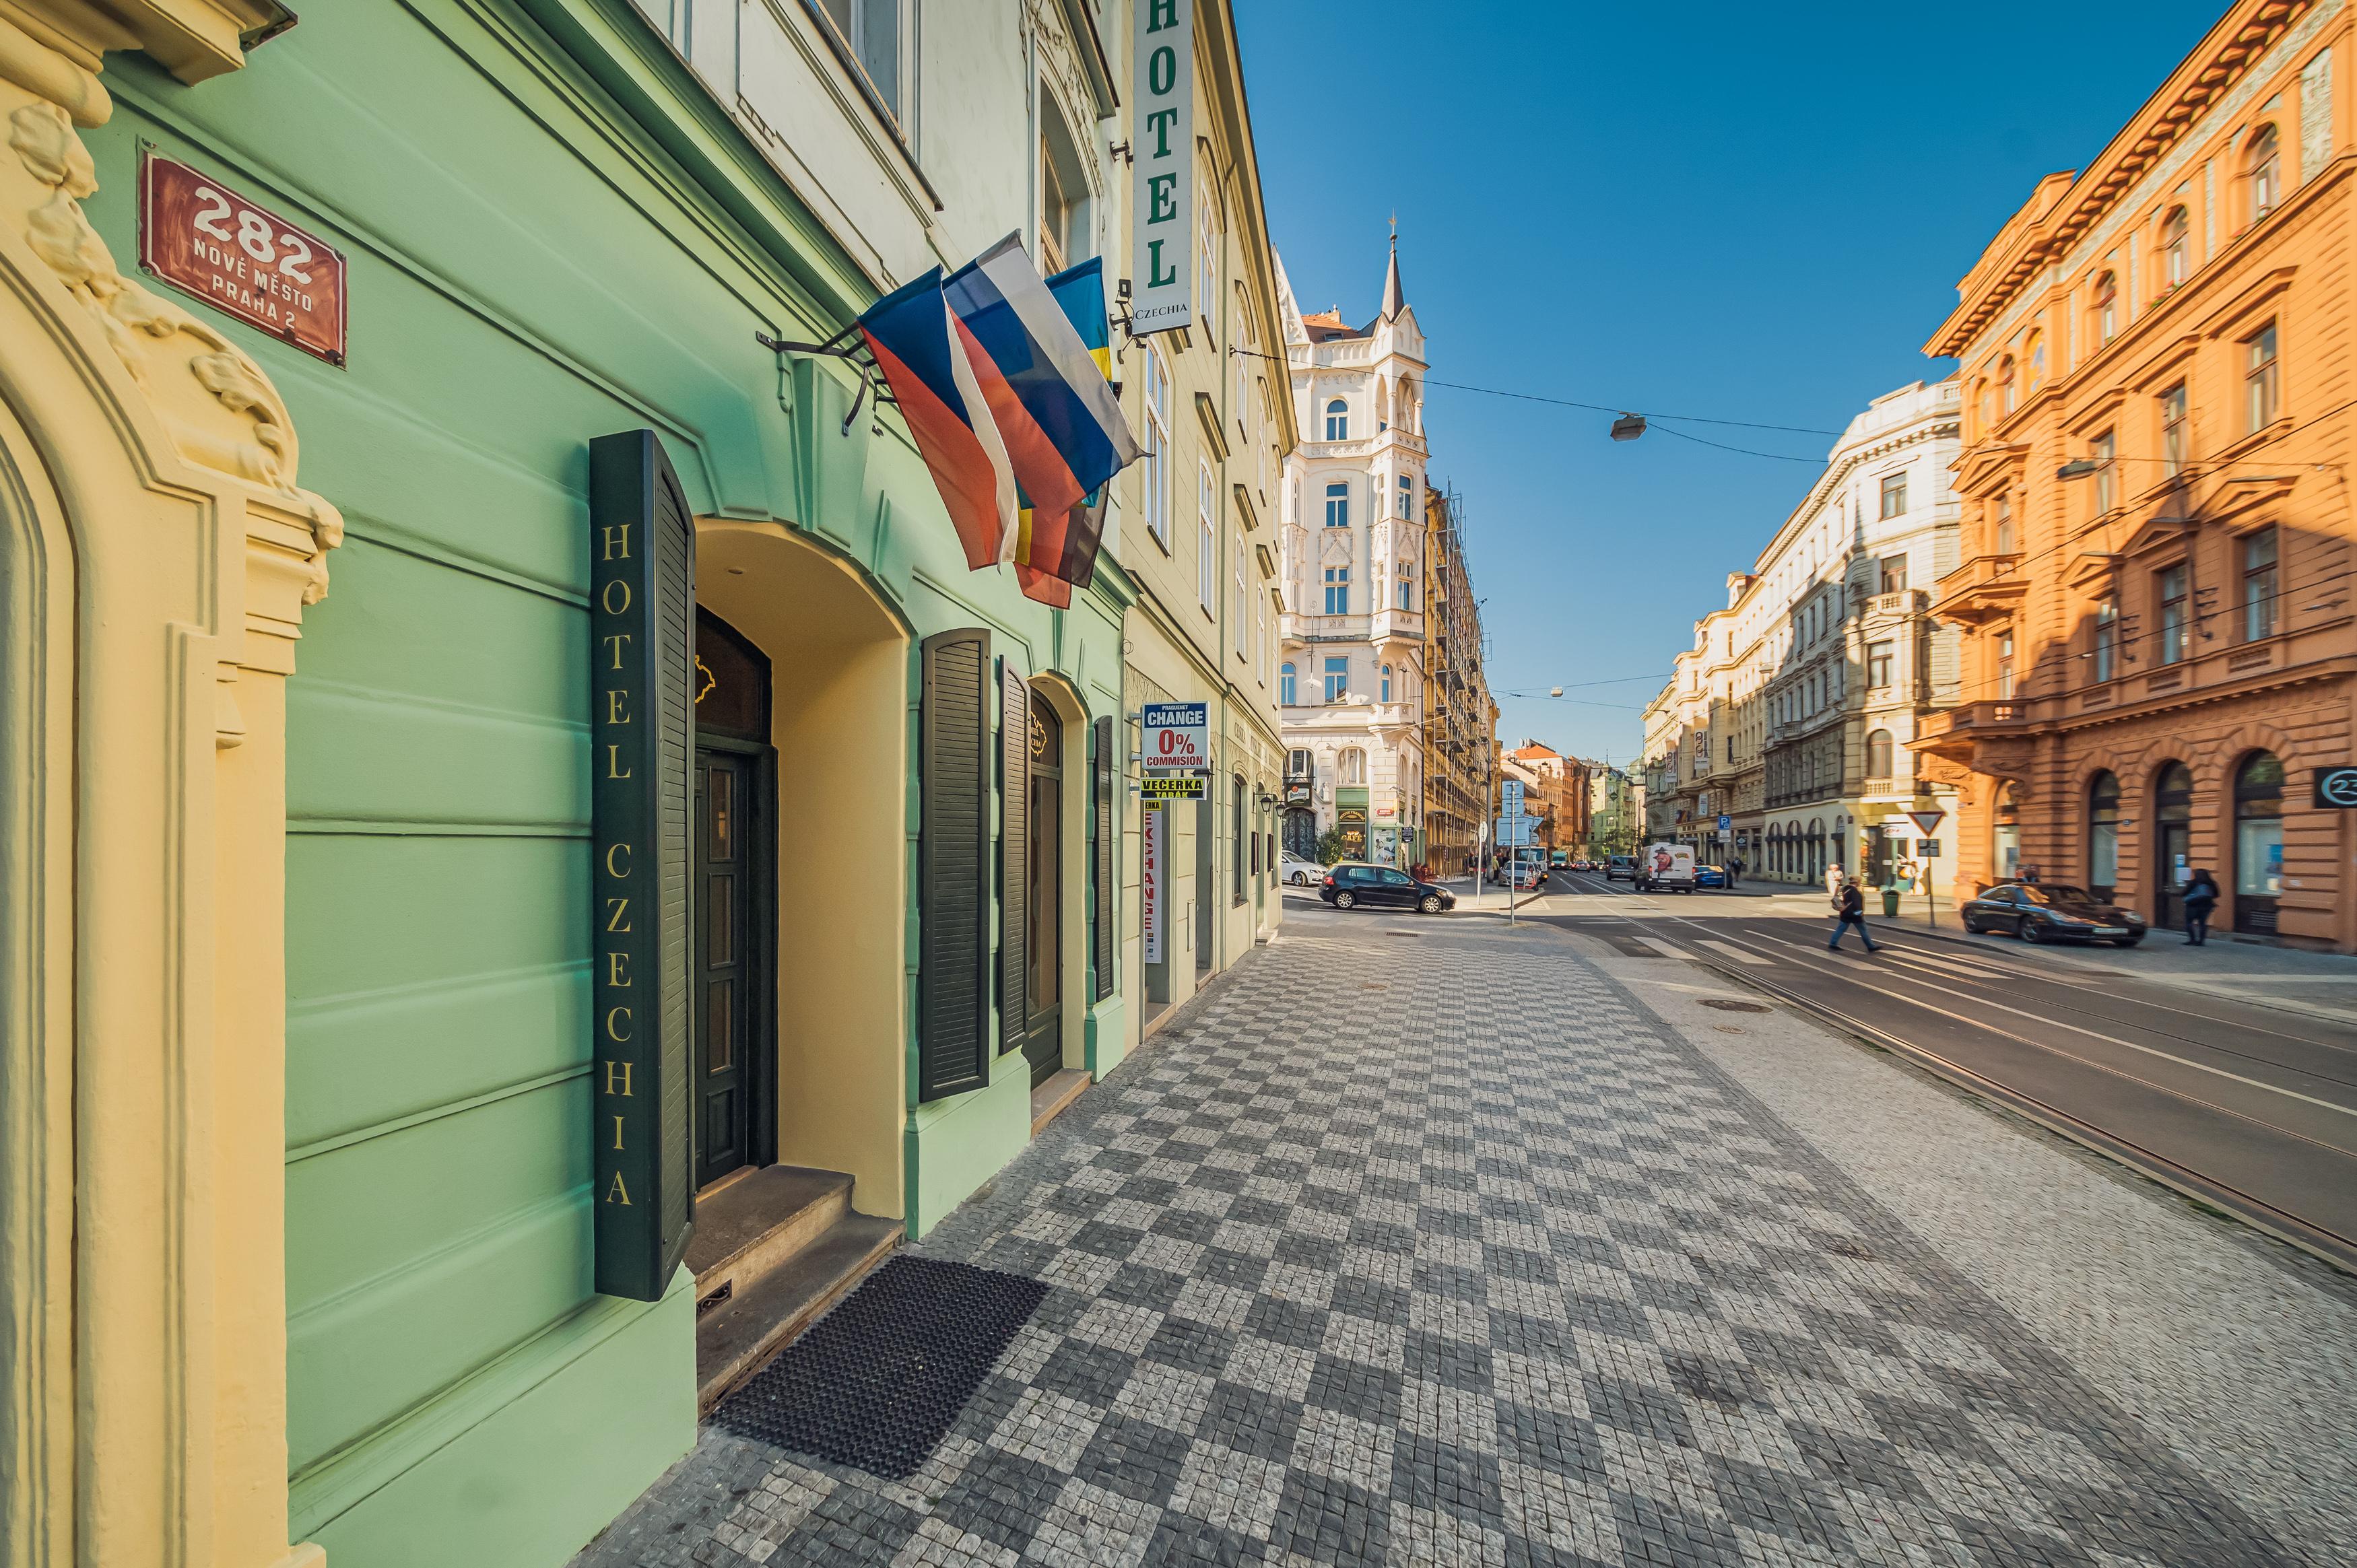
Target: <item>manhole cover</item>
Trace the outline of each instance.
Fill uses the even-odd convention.
[[[1701,1005],[1726,1012],[1754,1014],[1763,1014],[1771,1011],[1767,1005],[1752,1002],[1722,998],[1703,998]]]

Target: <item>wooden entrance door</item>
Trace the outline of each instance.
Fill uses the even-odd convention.
[[[1028,821],[1028,895],[1026,902],[1028,1010],[1023,1047],[1035,1088],[1061,1068],[1062,865],[1062,724],[1052,707],[1035,691],[1030,698],[1029,781]]]
[[[775,1100],[776,764],[770,744],[770,667],[765,655],[715,615],[699,610],[697,638],[697,838],[691,864],[695,904],[695,988],[692,993],[695,1058],[695,1177],[701,1187],[743,1166],[765,1165],[774,1158]]]

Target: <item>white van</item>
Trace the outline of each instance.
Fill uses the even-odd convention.
[[[1696,885],[1695,861],[1693,846],[1683,843],[1662,843],[1650,845],[1639,858],[1635,886],[1641,891],[1667,890],[1692,894]]]

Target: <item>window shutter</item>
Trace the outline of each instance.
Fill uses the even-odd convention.
[[[1114,720],[1108,715],[1093,722],[1094,764],[1093,769],[1095,843],[1092,874],[1095,891],[1093,952],[1095,970],[1094,999],[1102,1000],[1114,993],[1117,963],[1115,903],[1119,847],[1114,821],[1115,776]]]
[[[662,1298],[692,1233],[693,1154],[690,970],[693,939],[689,879],[693,808],[694,522],[677,478],[651,430],[597,437],[590,446],[591,711],[594,1009],[591,1087],[596,1289],[606,1294],[647,1301]]]
[[[989,632],[965,628],[938,634],[923,641],[920,737],[920,812],[919,846],[920,934],[919,1099],[931,1101],[982,1087],[988,1081],[990,1004],[987,864],[990,794],[987,765]]]
[[[1011,659],[1001,657],[1001,693],[1000,983],[1000,1051],[1019,1047],[1028,1024],[1028,765],[1030,720],[1029,688]]]

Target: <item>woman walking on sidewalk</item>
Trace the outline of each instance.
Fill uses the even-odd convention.
[[[1828,950],[1837,950],[1843,937],[1854,923],[1857,928],[1862,942],[1868,952],[1879,950],[1868,933],[1865,921],[1863,895],[1857,877],[1849,877],[1835,898],[1835,907],[1838,918],[1835,930],[1828,945]]]
[[[2219,886],[2207,869],[2196,871],[2185,889],[2182,899],[2186,921],[2187,945],[2206,945],[2212,914],[2221,896]]]

